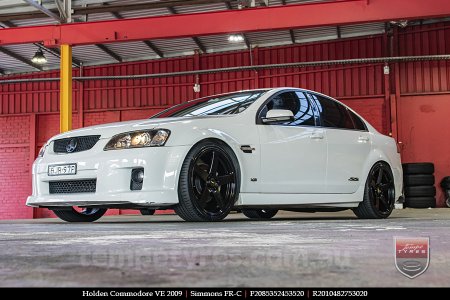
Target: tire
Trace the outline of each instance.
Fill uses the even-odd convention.
[[[153,215],[155,214],[155,210],[153,209],[140,209],[141,216],[142,215]]]
[[[383,162],[378,162],[370,169],[365,185],[363,200],[358,207],[353,209],[353,211],[358,218],[369,219],[378,219],[387,218],[392,212],[395,202],[395,191],[394,178],[391,169],[387,163]]]
[[[194,145],[187,155],[181,168],[179,181],[178,192],[179,203],[174,208],[175,211],[183,220],[196,222],[201,221],[219,221],[225,218],[233,207],[239,196],[240,186],[240,173],[239,164],[235,154],[226,144],[220,141],[205,140]]]
[[[278,211],[279,210],[271,209],[243,209],[242,212],[245,216],[251,219],[266,219],[266,220],[270,219],[276,215]]]
[[[450,176],[446,176],[448,177],[444,177],[441,181],[440,186],[444,189],[450,189]]]
[[[76,211],[72,206],[70,210],[53,210],[54,214],[60,218],[60,219],[65,221],[68,222],[93,222],[97,220],[103,216],[106,213],[107,209],[95,208],[88,208],[83,211],[85,212],[80,212]]]
[[[436,194],[436,188],[433,186],[414,186],[410,187],[405,187],[405,193],[406,197],[434,197]]]
[[[432,208],[436,207],[436,198],[434,197],[407,197],[406,199],[405,197],[406,207],[415,208]]]
[[[419,174],[415,175],[405,175],[404,178],[404,182],[405,186],[409,187],[410,186],[425,186],[430,185],[430,186],[434,185],[435,181],[435,179],[434,175],[430,175],[426,174],[425,175]]]
[[[433,174],[434,172],[434,165],[435,164],[426,162],[424,163],[408,163],[402,164],[404,174],[406,175],[415,174]]]

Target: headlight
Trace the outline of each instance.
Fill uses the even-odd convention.
[[[38,157],[43,157],[47,146],[47,144],[46,144],[42,146],[39,152]]]
[[[111,150],[115,150],[135,148],[151,147],[164,146],[170,135],[170,130],[164,129],[157,129],[153,130],[144,130],[140,131],[130,132],[119,134],[113,137],[104,148],[105,151]]]

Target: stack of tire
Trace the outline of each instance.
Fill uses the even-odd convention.
[[[434,163],[423,162],[425,163],[407,163],[403,164],[404,191],[405,195],[405,201],[406,207],[415,208],[434,208],[436,205],[436,193],[434,171]]]

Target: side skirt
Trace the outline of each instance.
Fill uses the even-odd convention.
[[[272,194],[250,193],[241,193],[235,206],[272,206],[282,208],[283,206],[290,207],[346,207],[348,208],[357,207],[364,197],[359,191],[352,194]]]

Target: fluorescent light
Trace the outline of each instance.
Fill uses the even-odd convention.
[[[240,34],[233,34],[228,37],[228,41],[231,42],[235,43],[244,41],[244,37]]]

